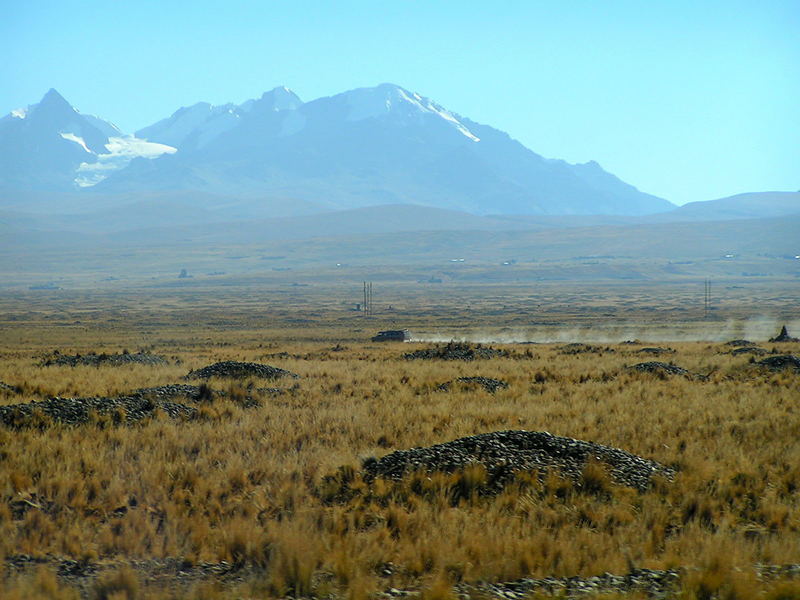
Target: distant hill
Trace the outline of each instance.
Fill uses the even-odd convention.
[[[5,224],[0,213],[0,287],[10,288],[57,280],[95,285],[110,278],[146,285],[178,285],[177,274],[185,267],[195,276],[194,282],[221,286],[242,277],[288,282],[318,277],[332,281],[360,281],[362,277],[381,277],[398,268],[414,275],[414,281],[448,278],[505,281],[616,279],[701,281],[710,276],[754,282],[776,277],[794,281],[800,274],[799,245],[800,215],[780,218],[651,224],[607,225],[511,230],[474,229],[450,230],[435,229],[438,218],[463,219],[462,226],[471,227],[473,218],[486,226],[495,219],[435,213],[439,209],[423,209],[432,221],[430,230],[390,231],[407,224],[408,217],[421,214],[388,206],[398,219],[395,225],[369,227],[371,209],[359,209],[352,214],[329,215],[329,228],[319,215],[257,222],[243,228],[242,223],[158,228],[106,234],[37,231]],[[363,219],[365,226],[353,226]]]
[[[777,217],[787,215],[800,214],[800,192],[756,192],[754,193],[745,193],[715,200],[689,203],[677,208],[669,213],[669,217],[692,220],[711,220]]]

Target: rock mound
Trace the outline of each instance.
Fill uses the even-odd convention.
[[[406,360],[425,359],[454,360],[460,360],[469,361],[477,359],[487,359],[508,356],[508,352],[504,350],[496,349],[489,347],[485,347],[480,344],[475,345],[459,342],[450,342],[445,345],[437,345],[431,348],[417,350],[403,355]]]
[[[623,594],[637,593],[649,598],[664,598],[676,597],[680,586],[681,570],[675,569],[668,570],[634,569],[626,575],[615,575],[607,572],[597,576],[585,577],[574,576],[566,577],[525,578],[514,581],[498,583],[481,582],[473,584],[462,582],[455,585],[460,597],[481,597],[508,600],[521,600],[535,594],[538,599],[539,594],[565,599],[594,598],[597,594],[617,596]]]
[[[800,358],[793,355],[780,355],[774,356],[758,361],[756,364],[774,370],[794,369],[795,370],[800,371]]]
[[[125,423],[130,424],[155,415],[159,409],[172,418],[192,418],[198,410],[183,404],[166,401],[158,401],[142,396],[123,396],[114,398],[93,397],[89,398],[64,398],[56,397],[41,401],[4,406],[0,406],[0,423],[10,427],[40,426],[47,423],[47,419],[67,425],[78,425],[88,423],[91,419],[93,413],[99,415],[110,415],[120,424]]]
[[[141,388],[133,391],[128,395],[135,396],[149,397],[161,400],[165,399],[182,398],[196,402],[204,400],[210,400],[219,395],[225,395],[220,392],[216,392],[206,385],[197,386],[184,384],[170,384],[161,386],[146,388]]]
[[[726,345],[736,347],[754,346],[757,345],[753,342],[745,339],[737,339],[726,342]]]
[[[508,384],[505,381],[479,376],[473,377],[460,377],[455,380],[444,383],[438,386],[438,389],[442,391],[449,391],[454,384],[461,384],[465,386],[475,387],[478,386],[482,387],[488,392],[493,393],[500,389],[504,389],[508,388]]]
[[[800,342],[800,339],[790,336],[788,332],[787,327],[784,325],[779,333],[776,337],[770,339],[769,342]]]
[[[366,461],[363,467],[367,479],[382,478],[399,480],[412,471],[441,472],[451,473],[472,465],[481,465],[486,469],[488,485],[499,489],[513,480],[516,472],[533,470],[544,471],[552,469],[573,480],[580,481],[585,466],[590,459],[598,460],[609,466],[611,475],[616,483],[642,490],[648,488],[652,475],[659,474],[671,479],[675,471],[663,465],[616,448],[541,432],[511,430],[475,435],[432,446],[393,452],[381,458]]]
[[[145,352],[112,354],[102,353],[101,354],[91,353],[84,355],[79,354],[73,355],[63,355],[57,352],[52,357],[45,360],[40,364],[43,366],[70,366],[74,367],[79,365],[98,366],[102,365],[119,366],[129,364],[162,365],[169,364],[165,358]]]
[[[186,379],[207,379],[213,377],[240,379],[252,377],[264,379],[275,379],[283,377],[287,377],[298,378],[299,376],[287,370],[267,365],[257,363],[230,361],[222,361],[197,370],[192,370],[186,375]]]
[[[638,350],[637,352],[641,354],[649,354],[658,355],[665,354],[674,353],[676,352],[673,348],[655,347],[645,347]]]
[[[628,368],[640,372],[668,375],[681,375],[686,376],[690,375],[689,371],[676,365],[655,361],[639,363]]]
[[[744,346],[740,347],[737,347],[729,353],[736,356],[744,354],[762,355],[766,355],[768,353],[767,350],[756,346]]]

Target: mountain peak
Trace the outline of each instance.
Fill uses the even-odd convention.
[[[38,105],[40,107],[53,107],[74,109],[70,104],[58,91],[51,87],[46,94],[42,98]]]
[[[256,103],[275,111],[286,110],[294,110],[303,104],[302,100],[291,90],[284,86],[278,86],[267,92],[264,92],[261,97]]]
[[[415,92],[411,92],[395,84],[389,83],[383,83],[373,88],[360,88],[352,90],[343,94],[349,107],[348,120],[355,121],[383,116],[390,113],[403,113],[407,115],[424,115],[437,117],[446,122],[448,126],[456,129],[459,133],[475,142],[481,141],[459,120],[459,116],[447,110],[430,99]]]

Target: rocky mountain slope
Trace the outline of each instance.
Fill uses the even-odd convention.
[[[323,211],[391,204],[413,204],[480,214],[576,215],[641,215],[674,209],[671,203],[639,191],[604,170],[595,162],[574,165],[540,156],[502,132],[459,116],[431,100],[393,84],[357,89],[305,103],[283,86],[239,105],[198,103],[127,136],[105,121],[80,113],[53,89],[38,104],[0,119],[0,186],[2,205],[19,207],[14,197],[36,191],[65,193],[79,191],[91,202],[108,208],[107,198],[147,194],[170,202],[170,195],[211,194],[251,207],[260,218],[275,199],[294,201],[306,209],[312,205]]]

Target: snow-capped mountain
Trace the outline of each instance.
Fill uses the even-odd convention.
[[[82,114],[74,108],[55,90],[51,88],[40,102],[23,109],[16,109],[0,120],[0,190],[46,190],[65,191],[93,185],[105,178],[109,173],[124,167],[135,157],[155,158],[161,154],[175,152],[175,148],[160,144],[156,144],[125,135],[113,124],[95,116]]]
[[[332,209],[344,209],[386,204],[415,204],[481,214],[604,214],[637,215],[669,210],[674,206],[665,200],[641,192],[602,169],[596,162],[575,165],[541,157],[499,130],[469,120],[423,96],[392,84],[361,88],[304,103],[290,90],[281,86],[245,103],[214,106],[203,102],[175,111],[171,116],[127,136],[109,122],[77,112],[53,89],[38,104],[12,113],[0,121],[0,189],[74,190],[115,195],[146,194],[158,196],[196,192],[233,199],[252,207],[278,202]]]
[[[285,197],[324,203],[332,208],[348,208],[391,203],[410,203],[484,214],[643,214],[673,209],[669,202],[641,192],[603,170],[596,162],[577,165],[543,158],[496,129],[470,121],[424,97],[391,83],[371,88],[361,88],[303,103],[285,88],[276,88],[258,100],[239,106],[213,107],[201,104],[177,111],[171,118],[136,132],[139,136],[177,146],[180,152],[151,161],[135,161],[100,184],[97,189],[111,192],[191,189],[253,197]]]

